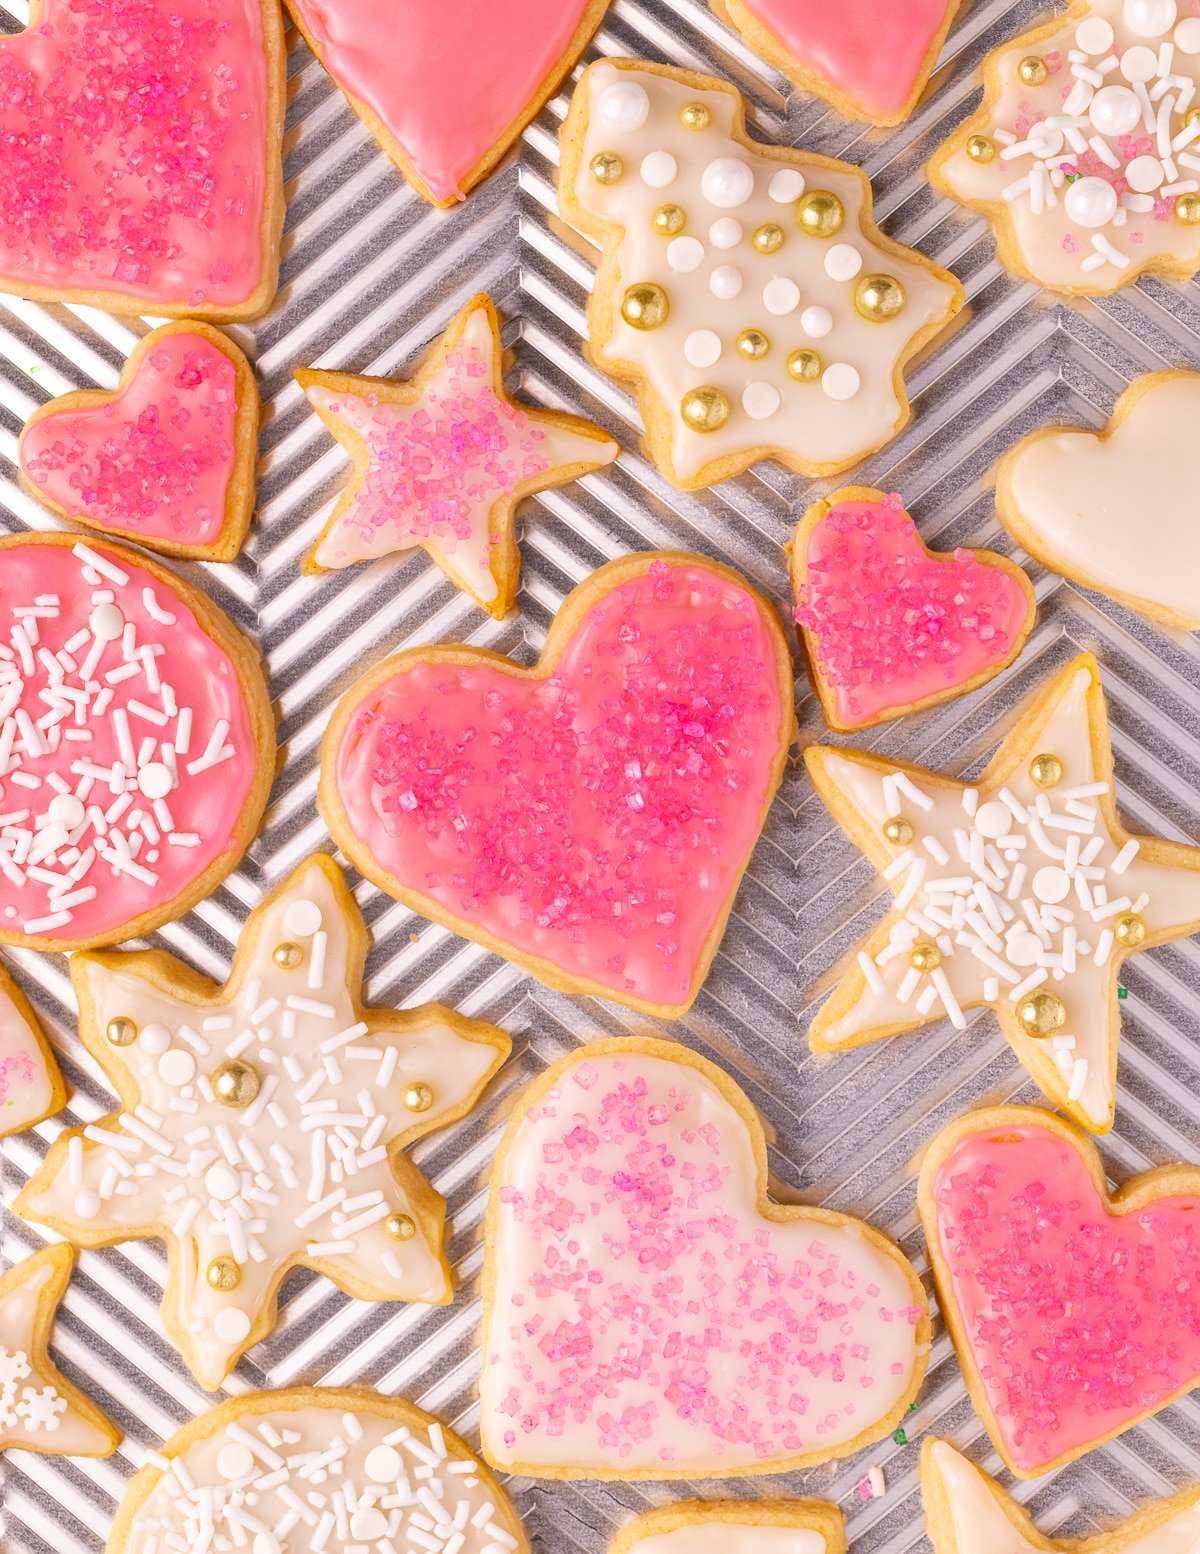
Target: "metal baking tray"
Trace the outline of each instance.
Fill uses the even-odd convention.
[[[318,742],[332,705],[363,665],[413,642],[467,639],[530,660],[566,592],[612,555],[658,546],[694,549],[732,563],[788,611],[783,544],[806,502],[827,489],[766,464],[712,491],[681,497],[643,459],[633,404],[580,353],[592,254],[555,215],[557,136],[568,97],[556,96],[525,134],[519,155],[454,212],[433,212],[408,189],[293,33],[286,148],[289,197],[281,294],[266,320],[230,331],[256,360],[265,403],[258,522],[235,565],[184,568],[264,646],[284,756],[262,834],[215,896],[153,940],[221,978],[240,923],[264,889],[327,839],[314,807]],[[983,221],[934,193],[921,172],[928,154],[977,101],[980,59],[1044,12],[1036,0],[965,0],[924,106],[894,133],[853,125],[789,88],[715,19],[704,0],[616,0],[589,53],[659,59],[725,76],[746,93],[753,134],[851,159],[871,176],[884,229],[957,272],[970,296],[958,325],[910,374],[914,419],[900,437],[853,473],[857,481],[900,491],[930,545],[1012,547],[993,515],[989,469],[1029,429],[1056,420],[1100,426],[1129,379],[1149,369],[1200,364],[1200,288],[1147,281],[1110,299],[1069,305],[1005,274]],[[979,1101],[1038,1100],[988,1014],[822,1061],[809,1056],[804,1029],[839,960],[885,909],[880,883],[793,765],[757,849],[708,983],[688,1019],[660,1030],[717,1060],[742,1083],[766,1120],[775,1194],[857,1212],[896,1237],[924,1274],[913,1179],[922,1148],[941,1125]],[[486,619],[422,556],[306,579],[298,571],[339,483],[343,459],[291,380],[292,367],[307,363],[377,374],[403,373],[468,296],[486,288],[505,314],[511,387],[533,402],[589,415],[625,446],[613,469],[529,502],[522,518],[523,583],[518,612],[499,625]],[[575,1043],[655,1027],[607,1004],[549,993],[509,964],[426,923],[352,876],[375,940],[368,987],[374,1002],[443,1000],[511,1031],[516,1054],[471,1118],[418,1147],[415,1158],[450,1203],[450,1248],[461,1286],[450,1308],[356,1304],[310,1274],[292,1276],[277,1331],[242,1362],[227,1392],[311,1382],[369,1384],[414,1400],[475,1437],[482,1218],[489,1165],[502,1126],[523,1083]],[[1166,632],[1031,565],[1041,610],[1021,660],[984,691],[859,737],[857,743],[960,774],[980,768],[1029,690],[1081,648],[1096,650],[1105,670],[1122,804],[1133,828],[1200,840],[1200,639]],[[163,1436],[208,1404],[162,1336],[157,1313],[166,1262],[156,1242],[83,1255],[55,1332],[56,1358],[128,1432],[118,1455],[93,1464],[10,1452],[0,1468],[3,1554],[96,1554],[126,1480]],[[844,1505],[856,1554],[925,1550],[913,1445],[886,1443],[846,1462],[786,1477],[641,1485],[512,1482],[510,1488],[541,1554],[602,1554],[614,1529],[636,1511],[686,1496],[823,1494]],[[1137,958],[1129,967],[1117,1126],[1102,1148],[1117,1180],[1169,1158],[1200,1158],[1200,942],[1186,941]],[[14,530],[52,522],[16,487],[16,433],[35,402],[72,387],[111,386],[142,323],[0,297],[0,524]],[[1189,1398],[1057,1474],[1017,1489],[1048,1531],[1079,1534],[1200,1476],[1200,1407]],[[108,1110],[107,1088],[76,1040],[64,958],[16,951],[5,957],[53,1034],[75,1096],[63,1116],[0,1145],[5,1263],[41,1244],[6,1208],[59,1129]],[[971,1409],[944,1334],[907,1434],[945,1433],[992,1471],[999,1464]],[[802,678],[798,690],[803,741],[825,735],[816,701]],[[856,1487],[873,1461],[886,1471],[887,1495],[864,1502]],[[18,31],[27,15],[22,0],[5,0],[0,27]]]

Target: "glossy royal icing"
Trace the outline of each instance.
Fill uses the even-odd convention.
[[[58,1110],[65,1100],[65,1089],[48,1043],[28,1002],[6,972],[0,969],[0,1137],[23,1130]]]
[[[621,1528],[609,1549],[609,1554],[845,1554],[844,1524],[836,1507],[826,1501],[762,1499],[749,1501],[687,1501],[646,1512]]]

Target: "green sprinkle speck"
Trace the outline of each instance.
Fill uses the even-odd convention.
[[[904,1428],[902,1427],[895,1431],[892,1439],[897,1445],[905,1446],[909,1444],[908,1436]]]
[[[1119,985],[1117,991],[1118,995],[1118,999],[1124,1001],[1128,996],[1128,989]]]

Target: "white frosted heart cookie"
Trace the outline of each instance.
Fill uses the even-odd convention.
[[[721,1070],[676,1043],[623,1038],[579,1049],[549,1069],[522,1095],[497,1154],[488,1209],[480,1396],[482,1453],[496,1468],[542,1478],[654,1479],[781,1472],[849,1455],[894,1430],[916,1394],[927,1366],[929,1323],[921,1281],[896,1246],[866,1223],[821,1208],[776,1206],[765,1197],[766,1155],[761,1124],[746,1097]]]
[[[846,1546],[843,1518],[837,1507],[824,1500],[790,1500],[688,1502],[660,1508],[643,1514],[621,1529],[609,1550],[609,1554],[844,1554]]]
[[[1168,625],[1187,630],[1200,630],[1200,501],[1195,480],[1194,441],[1200,421],[1200,374],[1175,370],[1141,376],[1123,393],[1106,428],[1099,433],[1048,428],[1035,432],[1018,444],[999,466],[996,505],[1006,527],[1030,554],[1053,570]]]

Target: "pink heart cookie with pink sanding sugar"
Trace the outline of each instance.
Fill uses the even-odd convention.
[[[966,1116],[942,1132],[931,1146],[921,1176],[920,1209],[939,1296],[977,1411],[1009,1467],[1020,1477],[1035,1477],[1070,1461],[1150,1415],[1200,1383],[1200,1168],[1170,1165],[1131,1180],[1110,1198],[1103,1163],[1090,1140],[1058,1117],[1034,1108],[998,1107]]]
[[[790,552],[795,611],[814,684],[830,728],[851,731],[933,706],[983,685],[1015,660],[1033,628],[1036,612],[1035,592],[1022,569],[996,552],[960,548],[949,554],[928,551],[897,495],[850,486],[813,505],[797,527]]]
[[[483,1454],[497,1468],[534,1476],[636,1479],[787,1471],[844,1456],[894,1430],[918,1390],[927,1364],[929,1324],[921,1282],[898,1248],[866,1223],[825,1209],[775,1205],[766,1198],[766,1153],[761,1124],[744,1094],[723,1071],[676,1043],[620,1038],[575,1051],[541,1076],[518,1102],[497,1156],[488,1208],[480,1396]]]
[[[374,668],[344,696],[324,738],[319,803],[333,836],[363,874],[415,910],[523,965],[551,986],[596,994],[669,1019],[683,1013],[697,994],[719,945],[734,896],[782,775],[794,729],[791,658],[774,612],[736,572],[697,556],[651,552],[608,563],[572,592],[555,618],[539,665],[529,670],[485,650],[442,646],[413,649]]]

